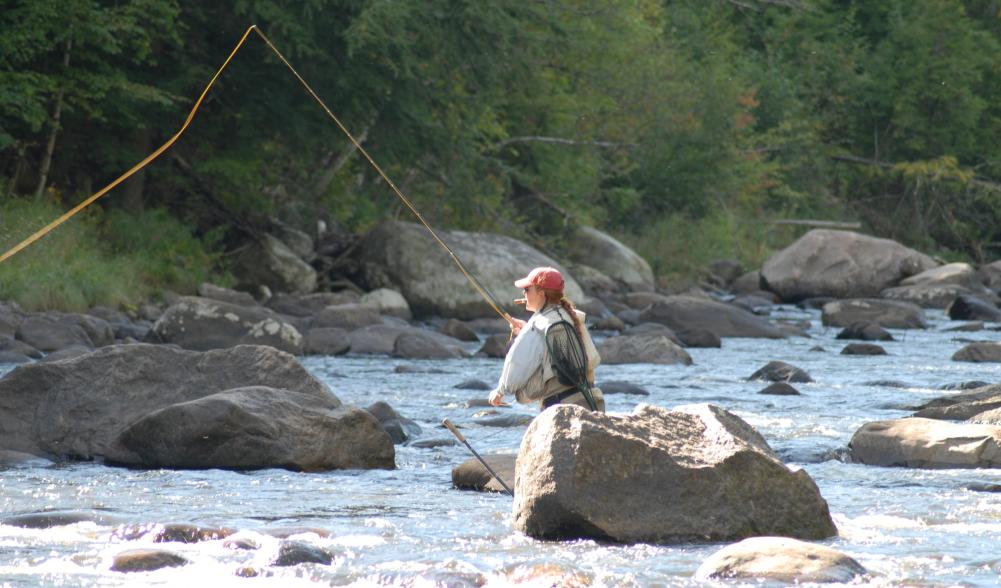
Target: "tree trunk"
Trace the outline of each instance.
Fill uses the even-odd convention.
[[[39,181],[35,193],[35,200],[41,200],[45,190],[50,169],[58,131],[60,127],[61,110],[62,110],[64,95],[64,88],[60,88],[57,93],[55,106],[51,123],[51,129],[44,155],[40,168]],[[72,47],[72,40],[67,40],[64,52],[63,64],[64,70],[68,70],[70,61],[70,55]]]

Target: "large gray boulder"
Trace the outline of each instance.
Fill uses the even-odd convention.
[[[864,576],[867,572],[865,568],[850,556],[826,546],[783,537],[754,537],[728,546],[710,556],[696,571],[695,578],[702,580],[746,580],[752,582],[767,580],[790,583],[849,583],[859,576]]]
[[[764,319],[736,306],[696,296],[680,295],[667,297],[665,300],[654,302],[639,315],[640,322],[652,322],[662,324],[670,328],[684,341],[684,332],[702,329],[707,330],[720,337],[785,338],[785,333]]]
[[[399,291],[409,303],[412,312],[418,317],[433,315],[466,319],[496,315],[493,310],[456,266],[449,254],[432,238],[427,229],[416,223],[388,221],[379,225],[366,235],[356,249],[356,256],[367,284],[372,288],[386,287]],[[508,312],[517,312],[512,300],[522,295],[513,285],[514,281],[524,276],[533,268],[539,266],[555,266],[565,275],[567,296],[572,300],[580,300],[584,296],[579,286],[556,261],[523,242],[498,234],[457,231],[438,231],[439,235],[468,269]]]
[[[231,347],[242,344],[267,345],[295,354],[301,354],[303,350],[303,337],[297,329],[271,310],[261,307],[247,307],[199,297],[182,297],[165,311],[153,326],[153,330],[163,342],[176,344],[186,349],[201,351]]]
[[[794,302],[813,297],[858,298],[878,296],[881,291],[896,285],[903,279],[937,266],[937,262],[930,257],[891,240],[872,237],[853,232],[818,229],[810,231],[791,245],[768,259],[761,270],[761,277],[766,289],[776,293],[785,301]]]
[[[941,420],[913,417],[907,418],[866,423],[855,432],[848,446],[850,457],[855,461],[870,465],[936,469],[941,468],[964,468],[1001,467],[1001,427],[995,425],[956,423]]]
[[[394,468],[394,454],[392,442],[377,420],[365,410],[343,406],[333,394],[319,394],[260,386],[250,386],[231,389],[154,410],[125,427],[114,441],[105,457],[107,462],[121,465],[159,468],[196,469],[216,468],[246,470],[278,467],[299,471],[320,471],[355,468]]]
[[[633,250],[608,234],[590,227],[580,227],[569,240],[566,247],[568,258],[573,261],[593,268],[626,286],[629,290],[640,291],[652,291],[654,287],[654,276],[650,265]]]
[[[249,290],[255,290],[259,285],[264,285],[275,292],[284,292],[302,294],[313,292],[317,284],[317,272],[282,241],[268,233],[262,233],[250,242],[233,260],[233,270],[239,281],[238,287]]]
[[[990,385],[934,399],[920,406],[913,416],[925,418],[961,421],[966,420],[974,420],[984,413],[1001,407],[1001,385]]]
[[[597,414],[578,407],[561,405],[543,411],[526,430],[517,460],[513,512],[514,527],[532,537],[552,539],[591,538],[621,542],[655,542],[726,541],[767,534],[817,540],[837,534],[826,503],[809,475],[803,470],[793,471],[786,467],[757,432],[740,418],[718,407],[702,404],[669,409],[646,405],[638,406],[632,414]]]
[[[342,405],[325,384],[313,377],[292,356],[267,346],[243,346],[201,353],[160,345],[137,344],[108,346],[86,355],[64,361],[20,366],[0,379],[0,449],[63,459],[101,460],[110,458],[119,463],[144,464],[139,445],[118,437],[139,421],[167,408],[172,409],[147,424],[160,423],[173,413],[175,433],[162,425],[152,442],[173,443],[177,434],[189,433],[187,452],[197,453],[223,441],[213,430],[232,432],[241,425],[229,416],[229,409],[247,420],[243,425],[248,445],[256,442],[289,443],[295,435],[316,439],[317,431],[327,430],[352,432],[343,446],[373,467],[386,467],[384,450],[370,445],[374,428],[382,431],[374,417]],[[285,408],[303,413],[297,428],[287,429],[288,420],[258,405],[273,404],[278,412]],[[170,451],[170,446],[142,450],[162,463],[168,460],[159,451]],[[266,388],[265,392],[234,394],[216,395],[248,386]],[[267,437],[274,430],[260,423],[274,417],[281,423],[275,438]],[[208,398],[206,415],[186,403]],[[270,466],[284,467],[309,460],[284,458]],[[133,428],[134,435],[141,437],[147,429]],[[208,439],[194,435],[199,426]],[[230,462],[217,467],[237,467]],[[393,446],[387,435],[384,443]]]
[[[692,358],[685,350],[664,335],[636,335],[634,336],[621,336],[609,338],[598,344],[597,348],[603,364],[649,363],[656,364],[675,364],[692,365]]]
[[[855,323],[862,322],[876,323],[886,328],[913,329],[922,329],[927,328],[927,320],[923,309],[915,304],[896,300],[874,299],[849,299],[829,302],[822,307],[822,325],[838,327],[848,327]]]
[[[899,281],[899,286],[938,285],[958,285],[968,289],[987,293],[975,269],[968,263],[956,262],[933,267]]]

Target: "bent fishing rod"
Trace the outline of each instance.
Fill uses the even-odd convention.
[[[320,106],[327,115],[347,137],[354,148],[360,152],[378,174],[390,187],[394,193],[428,231],[436,242],[446,251],[460,271],[496,313],[511,325],[515,324],[513,317],[503,309],[494,297],[468,270],[451,248],[442,240],[409,199],[397,186],[299,73],[270,40],[256,25],[251,25],[245,32],[229,55],[207,84],[198,98],[179,131],[157,149],[112,182],[30,236],[0,255],[0,264],[33,243],[109,192],[126,179],[145,167],[173,145],[188,128],[209,91],[243,45],[251,32],[256,33],[301,84],[306,91]]]

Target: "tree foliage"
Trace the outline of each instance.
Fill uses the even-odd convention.
[[[703,249],[747,257],[766,255],[767,248],[733,239],[769,239],[758,227],[782,217],[862,219],[872,231],[956,255],[983,260],[998,257],[1001,165],[1001,4],[995,0],[651,0],[496,0],[230,0],[207,4],[159,0],[9,0],[0,15],[0,171],[13,192],[30,194],[39,180],[48,143],[54,143],[47,199],[69,206],[108,182],[174,134],[201,89],[251,22],[267,34],[433,224],[527,235],[554,235],[579,223],[602,226],[644,249],[668,270],[685,242],[676,227],[702,231],[719,245]],[[220,79],[182,142],[101,205],[137,215],[145,208],[168,210],[201,235],[254,230],[276,218],[306,228],[318,217],[359,230],[401,210],[391,191],[260,40],[252,36]]]

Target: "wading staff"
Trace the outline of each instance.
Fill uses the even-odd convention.
[[[493,478],[497,480],[508,494],[513,497],[514,493],[486,462],[471,446],[453,423],[447,417],[441,422],[459,441],[463,443],[476,458],[486,469],[491,474]]]

